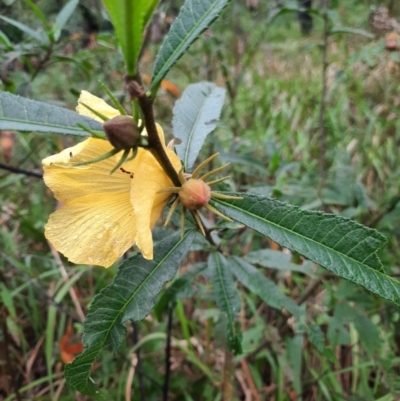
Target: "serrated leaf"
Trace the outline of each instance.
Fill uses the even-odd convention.
[[[62,30],[69,19],[75,10],[79,2],[79,0],[69,0],[71,1],[67,2],[58,14],[54,23],[52,31],[53,31],[54,39],[57,42],[60,37]]]
[[[65,376],[69,387],[77,390],[84,394],[93,396],[98,394],[95,385],[90,377],[91,366],[105,345],[110,345],[113,351],[117,351],[126,334],[125,322],[129,320],[135,321],[140,320],[149,314],[155,303],[158,295],[165,283],[173,278],[182,260],[186,256],[195,234],[195,231],[187,231],[182,238],[179,232],[171,235],[159,243],[154,249],[154,260],[146,260],[139,254],[128,259],[122,263],[112,284],[104,288],[94,299],[84,324],[84,331],[83,338],[84,352],[77,357],[73,362],[65,366]]]
[[[377,255],[377,251],[386,243],[386,238],[377,231],[361,225],[347,218],[315,211],[306,211],[270,198],[247,194],[230,193],[231,195],[242,196],[242,200],[226,200],[214,199],[209,202],[225,215],[269,237],[277,243],[301,254],[331,271],[335,274],[357,284],[361,285],[370,291],[400,306],[400,282],[388,276],[384,272],[383,267]]]
[[[174,136],[182,141],[181,143],[175,146],[178,156],[184,163],[185,169],[188,170],[192,167],[201,149],[207,136],[214,130],[220,117],[225,98],[225,89],[221,88],[210,82],[201,82],[188,86],[183,93],[182,97],[176,101],[173,112],[173,118],[172,123]]]
[[[133,76],[136,71],[136,65],[143,40],[143,31],[159,0],[103,0],[112,22],[126,63],[128,75]]]
[[[102,125],[98,122],[90,118],[82,116],[73,111],[48,104],[28,99],[5,92],[0,92],[0,130],[30,131],[59,134],[67,134],[83,136],[88,136],[88,133],[81,128],[77,126],[78,123],[94,130],[98,130],[102,131]]]
[[[151,88],[152,92],[156,91],[159,85],[170,69],[200,35],[205,30],[206,30],[228,4],[230,0],[186,0],[164,41],[157,55],[152,76]]]
[[[242,352],[241,341],[242,336],[237,325],[236,324],[235,319],[241,308],[240,297],[235,285],[231,271],[226,259],[222,254],[216,252],[209,255],[208,262],[208,268],[210,272],[210,278],[212,283],[217,304],[221,311],[226,315],[227,321],[227,344],[234,354],[239,354]]]
[[[207,267],[206,263],[201,262],[196,264],[190,269],[172,283],[168,289],[163,293],[154,309],[154,311],[158,319],[161,320],[162,313],[166,311],[171,303],[174,303],[177,299],[181,297],[182,292],[185,292],[185,289],[190,285],[192,280],[202,271]]]
[[[280,310],[284,308],[297,317],[301,317],[304,313],[300,307],[283,293],[273,282],[266,277],[256,268],[244,260],[238,257],[233,257],[228,260],[231,262],[231,269],[233,273],[241,283],[253,293],[257,294],[266,304],[276,309]]]

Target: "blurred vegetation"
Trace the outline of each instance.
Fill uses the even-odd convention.
[[[379,5],[388,7],[389,15],[400,22],[400,6],[396,1],[348,0],[340,2],[313,2],[313,30],[303,36],[298,19],[298,3],[291,1],[238,1],[233,1],[218,22],[199,39],[168,76],[156,105],[157,117],[168,135],[171,131],[171,111],[176,97],[188,84],[207,79],[227,88],[228,97],[221,122],[204,150],[203,159],[218,149],[223,161],[232,161],[230,188],[269,195],[307,209],[316,209],[341,214],[377,229],[387,236],[390,244],[379,253],[388,274],[400,276],[400,152],[400,47],[389,52],[385,36],[393,28],[372,25]],[[324,334],[318,351],[284,310],[277,311],[243,288],[240,323],[244,336],[244,355],[233,358],[225,348],[219,328],[220,320],[205,270],[200,268],[206,257],[199,243],[180,269],[180,277],[193,266],[201,273],[178,291],[173,320],[169,400],[395,400],[400,399],[400,316],[398,308],[290,253],[252,231],[244,230],[235,238],[226,237],[224,246],[261,268],[261,272],[307,311],[308,320],[319,326]],[[2,131],[0,142],[0,400],[82,400],[86,398],[67,390],[62,374],[63,362],[77,350],[64,347],[72,332],[77,343],[83,315],[95,293],[111,282],[115,269],[71,265],[50,248],[43,234],[44,225],[57,204],[40,178],[42,158],[75,143],[76,139]],[[85,89],[108,100],[98,81],[104,82],[121,101],[128,101],[123,90],[123,63],[107,16],[98,0],[81,0],[56,39],[50,32],[66,1],[39,1],[3,0],[0,4],[0,15],[23,24],[22,29],[0,18],[0,89],[73,109],[80,91]],[[108,391],[112,400],[160,400],[163,394],[166,318],[161,307],[143,321],[130,326],[127,341],[117,355],[105,352],[94,368],[96,380]],[[164,0],[153,19],[142,58],[142,71],[151,75],[153,56],[182,2]],[[42,20],[34,6],[39,8],[46,19]],[[155,237],[161,238],[163,231],[155,230]]]

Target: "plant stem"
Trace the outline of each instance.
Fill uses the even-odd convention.
[[[30,83],[31,83],[35,80],[38,75],[46,65],[50,59],[53,51],[54,45],[54,41],[51,41],[46,50],[44,57],[40,60],[39,64],[33,73],[30,79]]]
[[[227,68],[224,62],[223,55],[220,49],[217,47],[216,53],[219,60],[221,70],[225,83],[225,84],[230,101],[231,111],[231,117],[234,122],[231,128],[232,128],[234,139],[238,139],[240,128],[240,122],[238,116],[236,105],[237,89],[231,81],[231,77]]]
[[[0,169],[8,171],[19,174],[23,174],[27,176],[30,176],[38,178],[43,178],[43,175],[39,173],[32,171],[27,170],[16,167],[11,166],[1,163],[0,164]]]
[[[165,374],[163,390],[163,401],[168,401],[169,384],[170,380],[171,366],[170,362],[171,352],[172,329],[173,311],[173,305],[169,310],[167,328],[167,337],[165,353]]]
[[[319,127],[320,131],[319,140],[319,165],[320,185],[320,189],[324,184],[325,160],[326,146],[325,112],[326,99],[327,91],[327,82],[328,56],[329,28],[329,21],[327,12],[329,7],[329,0],[327,0],[325,8],[323,12],[324,30],[324,34],[322,52],[322,86],[320,107],[319,114]]]
[[[2,315],[1,318],[1,326],[3,333],[3,337],[5,358],[6,366],[8,367],[11,378],[11,382],[15,392],[14,393],[17,401],[22,401],[21,395],[19,391],[20,386],[17,379],[17,372],[15,372],[14,365],[11,360],[9,353],[10,353],[9,338],[8,330],[5,319]],[[6,382],[7,384],[7,377]]]
[[[125,77],[125,81],[127,85],[127,89],[132,98],[133,99],[137,98],[140,107],[142,111],[149,142],[149,149],[172,181],[176,187],[180,187],[181,185],[178,174],[172,164],[165,151],[165,145],[161,143],[157,130],[153,110],[153,99],[146,94],[141,84],[140,76],[136,75],[134,79],[128,76]]]
[[[18,274],[24,277],[26,281],[30,283],[32,287],[38,290],[37,293],[38,298],[42,298],[46,305],[51,305],[55,307],[60,313],[64,314],[70,318],[75,322],[80,323],[80,319],[71,313],[66,309],[52,297],[48,295],[46,289],[39,284],[30,277],[27,273],[23,271],[5,254],[0,250],[0,257]]]
[[[146,399],[146,395],[144,383],[144,378],[142,368],[142,366],[140,348],[138,348],[136,352],[137,362],[136,369],[138,376],[141,401],[145,401]],[[137,322],[132,322],[133,326],[133,332],[132,337],[134,345],[138,344],[139,339],[138,332],[138,326]]]
[[[223,369],[223,374],[221,386],[221,401],[228,401],[233,399],[233,386],[235,366],[233,356],[226,343],[225,348],[225,355]]]
[[[176,187],[181,187],[179,176],[172,164],[165,150],[165,145],[162,143],[158,134],[153,111],[153,99],[144,92],[141,79],[139,74],[136,74],[134,78],[125,75],[125,81],[128,92],[133,100],[137,99],[140,108],[142,112],[148,137],[148,148],[152,153],[171,180]],[[205,238],[209,239],[210,243],[214,243],[208,230]],[[203,230],[206,231],[203,224]]]

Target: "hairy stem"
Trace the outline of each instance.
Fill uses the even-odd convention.
[[[324,33],[322,53],[322,86],[320,106],[319,115],[319,128],[320,132],[319,139],[319,167],[320,183],[320,187],[323,187],[324,183],[325,169],[326,138],[325,119],[325,111],[327,91],[327,79],[328,59],[329,29],[329,21],[328,16],[329,0],[327,0],[325,8],[323,15],[324,25]]]
[[[149,149],[172,181],[174,185],[180,187],[181,185],[178,174],[172,164],[166,153],[164,145],[162,144],[157,131],[153,109],[153,99],[146,94],[141,84],[140,76],[136,75],[134,79],[128,76],[124,77],[126,82],[128,91],[132,98],[137,98],[140,108],[142,111],[149,142]]]

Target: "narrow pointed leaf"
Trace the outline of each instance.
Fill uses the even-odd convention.
[[[266,304],[276,309],[286,309],[295,316],[299,317],[304,314],[302,310],[294,301],[289,298],[270,280],[266,277],[257,269],[249,263],[238,257],[233,257],[228,260],[232,271],[239,281],[253,293],[257,294]]]
[[[210,82],[201,82],[195,84],[189,85],[183,93],[182,97],[175,103],[173,114],[173,133],[175,137],[181,140],[180,144],[176,145],[177,154],[184,163],[186,171],[192,167],[202,147],[206,138],[215,128],[220,117],[225,98],[225,89],[221,88]]]
[[[187,231],[181,239],[180,233],[173,234],[158,244],[154,249],[154,260],[145,260],[140,254],[128,259],[122,263],[112,284],[103,289],[94,299],[84,324],[83,344],[84,350],[73,362],[65,366],[65,376],[69,387],[88,395],[96,395],[96,386],[90,376],[91,366],[100,353],[104,346],[109,345],[115,353],[126,335],[126,329],[124,323],[129,320],[135,321],[140,320],[147,316],[153,307],[160,291],[165,283],[173,278],[182,260],[188,252],[191,243],[195,235],[194,231]]]
[[[258,295],[266,304],[273,308],[280,310],[284,308],[297,318],[296,321],[298,329],[308,331],[309,340],[321,353],[324,346],[324,337],[322,332],[319,327],[314,323],[306,325],[304,324],[305,314],[304,310],[300,307],[291,299],[282,292],[273,282],[263,275],[260,271],[245,260],[237,257],[230,258],[232,272],[243,285],[251,292]]]
[[[270,249],[261,249],[248,253],[245,257],[246,261],[254,265],[254,264],[262,266],[262,267],[280,270],[298,271],[308,275],[313,276],[312,263],[308,261],[304,263],[300,264],[295,264],[291,262],[291,255],[288,254],[281,251],[277,251]]]
[[[76,8],[79,2],[79,0],[70,0],[61,10],[57,16],[53,26],[53,33],[55,41],[57,41],[60,37],[62,31],[69,19],[72,15]]]
[[[241,165],[259,170],[263,174],[269,174],[270,172],[263,161],[255,157],[253,152],[249,153],[243,153],[229,152],[224,152],[219,150],[220,149],[222,150],[222,146],[219,144],[217,144],[217,148],[220,154],[220,158],[222,162],[229,162],[236,165]]]
[[[38,18],[39,19],[41,20],[43,25],[46,29],[49,27],[49,23],[46,17],[40,8],[31,0],[24,0],[26,4],[30,7]]]
[[[144,1],[145,12],[144,13],[144,21],[143,19],[144,27],[145,27],[151,18],[156,8],[160,1],[161,0],[146,0],[148,1]]]
[[[130,76],[134,75],[138,58],[143,40],[143,32],[146,25],[154,10],[158,3],[158,0],[103,0],[111,19],[127,66],[127,71]]]
[[[0,43],[3,43],[7,50],[11,50],[13,47],[13,45],[5,33],[0,30]]]
[[[69,134],[83,136],[88,136],[88,133],[76,124],[81,124],[93,130],[98,130],[102,131],[102,125],[98,122],[90,118],[82,116],[73,111],[55,106],[46,103],[35,101],[11,94],[7,92],[0,92],[0,130],[30,131],[60,134]]]
[[[279,244],[299,253],[326,268],[337,275],[362,286],[383,298],[390,300],[400,306],[400,282],[388,276],[384,272],[383,267],[377,255],[377,251],[385,244],[386,238],[376,231],[361,225],[349,219],[340,216],[313,211],[305,211],[298,208],[273,199],[255,195],[246,194],[228,193],[231,195],[242,196],[243,200],[212,200],[210,203],[225,215],[267,236]]]
[[[363,36],[370,39],[374,39],[376,37],[373,33],[366,31],[362,29],[349,27],[341,26],[334,26],[331,30],[331,34],[341,33],[345,33],[350,34]]]
[[[227,320],[227,342],[229,347],[235,354],[239,354],[242,352],[241,343],[242,336],[238,326],[235,321],[235,318],[239,312],[241,307],[239,294],[236,288],[228,262],[222,254],[216,252],[211,254],[208,259],[208,268],[210,272],[210,276],[217,304],[221,311],[225,313]]]
[[[0,20],[1,19],[20,30],[32,38],[43,44],[48,44],[48,39],[46,35],[45,36],[43,32],[36,31],[32,29],[24,24],[18,21],[4,16],[0,16]]]
[[[230,0],[186,0],[179,14],[166,37],[157,55],[153,72],[151,87],[153,92],[156,91],[159,85],[172,66],[187,50],[191,45],[200,35],[205,30],[206,30],[228,4]]]

